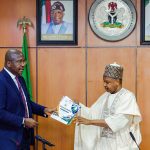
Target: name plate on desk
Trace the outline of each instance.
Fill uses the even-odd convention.
[[[56,112],[52,113],[51,117],[56,120],[67,125],[70,124],[74,117],[80,109],[81,108],[80,105],[77,104],[72,100],[68,97],[67,96],[63,96],[59,104],[58,111],[59,112]]]

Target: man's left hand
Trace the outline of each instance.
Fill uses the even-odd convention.
[[[86,125],[90,125],[90,120],[82,117],[80,116],[78,116],[76,120],[77,125],[83,124]]]

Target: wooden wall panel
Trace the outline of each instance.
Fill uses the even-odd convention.
[[[5,54],[7,49],[5,48],[0,48],[0,69],[1,71],[4,66]]]
[[[88,43],[87,44],[90,48],[91,46],[95,47],[99,47],[97,46],[102,47],[100,46],[104,47],[108,47],[121,46],[136,46],[136,27],[134,30],[128,37],[123,40],[115,42],[109,42],[105,41],[100,38],[97,37],[94,33],[90,27],[89,23],[88,22],[87,35],[88,33],[87,41]],[[89,9],[94,1],[92,0],[87,0],[88,8],[87,13],[89,13]],[[136,4],[135,1],[134,3]]]
[[[1,0],[0,9],[0,17],[1,21],[0,26],[0,34],[1,32],[0,41],[0,46],[13,47],[23,46],[22,45],[22,35],[23,37],[22,28],[20,31],[17,27],[17,23],[18,19],[23,17],[24,16],[30,18],[34,25],[34,28],[29,27],[29,46],[35,46],[36,32],[36,28],[35,24],[36,18],[36,0],[6,0]]]
[[[136,34],[137,38],[136,36],[137,42],[137,46],[140,46],[140,38],[141,30],[140,32],[141,28],[140,30],[141,24],[141,18],[140,20],[141,16],[141,0],[137,0],[136,5],[137,3],[137,10],[136,8],[137,14],[137,19],[136,30]]]
[[[86,33],[86,21],[85,23],[86,19],[85,13],[86,11],[85,12],[86,8],[86,0],[78,0],[78,21],[77,19],[78,23],[78,46],[83,46],[81,47],[85,46],[86,37],[85,33],[86,35],[85,31]]]
[[[103,83],[103,77],[104,69],[107,64],[113,63],[115,62],[122,65],[124,67],[123,82],[123,87],[124,87],[134,92],[135,94],[136,90],[136,49],[132,48],[89,48],[88,51],[88,57],[87,62],[88,70],[87,74],[88,78],[87,80],[88,88],[87,86],[88,92],[87,91],[88,97],[88,106],[89,106],[95,102],[100,95],[104,92]],[[130,59],[130,63],[129,61]]]
[[[141,111],[143,120],[142,121],[141,126],[142,136],[142,140],[141,149],[144,150],[148,150],[150,146],[150,132],[149,128],[150,124],[150,100],[149,95],[150,83],[149,85],[150,77],[150,65],[149,67],[150,61],[150,49],[148,48],[140,48],[138,49],[137,62],[138,69],[137,74],[137,91],[138,101]]]
[[[85,103],[85,50],[81,48],[82,49],[70,48],[71,49],[61,48],[57,49],[53,48],[42,48],[38,50],[38,103],[40,103],[49,107],[56,107],[58,104],[61,98],[66,95],[73,99],[75,99],[79,100],[83,103]],[[69,150],[73,150],[74,134],[74,123],[70,126],[66,126],[54,120],[50,119],[44,119],[39,117],[39,124],[40,122],[38,133],[45,138],[57,145],[55,147],[50,149],[58,150],[62,149]]]

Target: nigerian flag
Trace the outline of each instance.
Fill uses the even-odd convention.
[[[42,11],[41,15],[42,13],[41,23],[43,24],[50,23],[51,19],[51,0],[41,0]]]
[[[24,32],[23,39],[22,49],[22,53],[24,54],[25,59],[27,62],[27,63],[22,74],[22,75],[24,78],[26,83],[27,89],[29,93],[31,99],[32,101],[32,89],[30,75],[30,67],[28,53],[28,46],[26,32]]]

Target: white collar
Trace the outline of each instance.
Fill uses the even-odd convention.
[[[4,67],[4,70],[10,75],[13,80],[14,80],[16,76],[9,71],[9,70]]]

